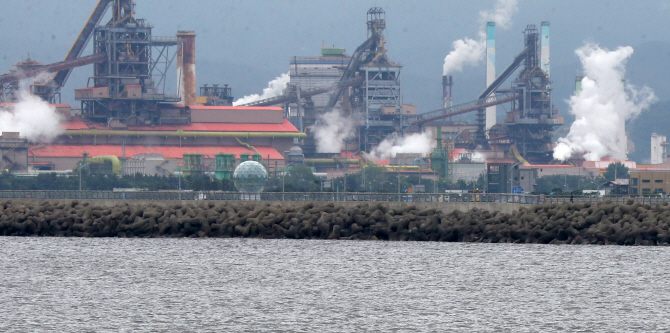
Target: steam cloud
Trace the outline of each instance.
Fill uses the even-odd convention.
[[[464,65],[475,66],[484,59],[486,44],[486,34],[484,30],[479,30],[477,40],[468,38],[460,39],[453,42],[453,50],[444,58],[443,75],[462,71]],[[497,27],[508,30],[512,23],[511,18],[513,14],[517,11],[518,0],[498,0],[495,5],[493,11],[484,11],[480,12],[480,23],[483,24],[488,21],[492,21],[496,23]]]
[[[0,132],[19,132],[21,136],[26,138],[31,141],[37,141],[50,142],[63,131],[59,124],[62,119],[54,107],[36,96],[31,95],[28,89],[26,82],[21,82],[18,97],[19,101],[11,107],[0,108]]]
[[[569,101],[570,112],[576,117],[567,136],[558,140],[558,144],[554,149],[554,158],[562,161],[579,154],[584,154],[585,160],[596,161],[607,155],[619,160],[625,160],[627,152],[627,138],[625,130],[625,122],[635,117],[657,100],[651,88],[645,86],[639,89],[632,85],[624,83],[625,67],[627,61],[634,51],[632,47],[620,47],[613,51],[598,46],[594,44],[588,44],[574,51],[580,58],[585,75],[582,81],[582,91],[572,96]]]
[[[471,161],[474,162],[482,162],[480,163],[486,162],[486,156],[480,152],[473,152],[471,156]]]
[[[353,121],[349,118],[343,117],[338,109],[336,109],[320,116],[314,128],[315,134],[317,153],[340,153],[344,145],[344,140],[354,135],[354,126]]]
[[[277,96],[282,95],[288,84],[290,80],[290,77],[288,73],[284,73],[272,81],[268,82],[268,87],[263,89],[262,95],[257,94],[247,95],[233,102],[233,105],[236,106],[257,101],[260,100]]]
[[[394,133],[382,141],[369,155],[373,160],[385,160],[395,156],[397,153],[417,153],[425,155],[425,154],[429,153],[434,142],[428,132],[424,132],[422,133],[416,133],[403,137],[400,136]]]

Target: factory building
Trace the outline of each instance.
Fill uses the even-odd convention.
[[[652,132],[651,139],[651,164],[653,165],[658,164],[662,164],[667,162],[667,149],[668,143],[665,135],[660,135]]]
[[[629,194],[634,195],[665,194],[670,193],[670,170],[630,170],[629,187]]]
[[[186,109],[189,125],[151,125],[125,126],[121,129],[113,129],[103,124],[83,118],[75,117],[61,124],[65,131],[53,143],[44,145],[32,145],[29,156],[31,162],[43,165],[50,165],[52,170],[66,170],[74,168],[85,152],[90,156],[115,156],[122,160],[131,159],[138,155],[157,154],[180,165],[185,154],[201,154],[204,164],[213,166],[216,154],[231,154],[236,156],[238,160],[250,155],[258,155],[268,166],[283,165],[284,158],[280,152],[289,150],[293,145],[293,138],[302,136],[288,120],[282,118],[283,109],[278,107],[193,106]],[[170,172],[174,171],[174,163],[165,168]]]

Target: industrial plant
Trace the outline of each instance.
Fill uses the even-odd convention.
[[[47,103],[61,118],[60,131],[52,140],[26,137],[26,133],[4,132],[0,138],[0,169],[15,173],[62,172],[76,168],[82,159],[87,158],[89,163],[107,165],[96,170],[108,173],[159,175],[209,173],[219,179],[232,179],[235,166],[250,160],[260,163],[269,173],[284,172],[289,165],[305,164],[332,179],[376,163],[401,176],[416,174],[421,177],[474,180],[485,174],[489,192],[534,192],[535,178],[555,174],[600,176],[613,159],[591,162],[579,157],[560,162],[554,159],[555,132],[564,122],[553,102],[550,63],[550,23],[528,24],[518,42],[518,52],[511,63],[497,67],[495,46],[496,22],[486,23],[486,77],[482,79],[483,91],[466,103],[453,104],[454,77],[446,73],[442,78],[442,108],[426,112],[403,102],[402,63],[386,54],[393,41],[387,41],[385,10],[375,7],[361,14],[361,25],[366,24],[367,36],[361,36],[362,43],[349,54],[345,48],[323,45],[319,55],[300,55],[286,60],[289,79],[282,93],[233,106],[233,83],[196,86],[196,31],[178,31],[172,36],[154,36],[152,25],[136,15],[135,0],[99,0],[63,61],[46,65],[29,58],[17,64],[0,77],[2,110],[12,112],[21,102],[20,81],[30,80],[29,93]],[[405,138],[413,135],[428,135],[429,141],[424,146],[379,157],[375,150],[391,138]],[[74,68],[93,64],[93,71],[85,82],[78,82],[74,94],[77,105],[62,104],[60,93]],[[663,168],[668,162],[665,136],[652,134],[652,165],[639,168]],[[341,135],[335,139],[339,145],[324,144],[323,138],[337,121]],[[167,91],[167,73],[176,73],[178,81],[177,91]],[[504,121],[497,122],[497,105],[507,104]],[[474,114],[474,121],[453,120],[457,115]],[[89,41],[93,47],[93,54],[82,54]],[[639,167],[634,162],[622,161],[633,170]],[[112,18],[104,23],[103,18],[109,10]]]

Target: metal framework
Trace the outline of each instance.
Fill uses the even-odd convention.
[[[105,25],[94,28],[94,52],[105,55],[105,60],[94,64],[94,76],[90,78],[87,87],[96,89],[97,94],[84,94],[80,88],[74,97],[82,102],[82,113],[91,119],[108,122],[115,118],[126,124],[150,124],[159,122],[158,103],[174,103],[181,100],[180,96],[166,94],[166,79],[168,71],[178,52],[170,52],[170,47],[177,46],[183,43],[174,37],[152,37],[152,27],[143,20],[134,18],[134,3],[130,0],[114,0],[112,19]]]
[[[419,125],[419,126],[432,121],[479,110],[487,107],[502,104],[519,99],[523,96],[514,92],[508,92],[501,94],[494,94],[484,98],[444,108],[429,112],[423,113],[411,118],[408,118],[406,124],[410,125]]]
[[[551,82],[548,74],[540,66],[540,57],[539,34],[535,25],[528,25],[524,32],[525,52],[524,60],[525,66],[517,78],[512,82],[512,90],[517,92],[523,96],[512,104],[512,108],[505,124],[510,143],[516,147],[522,157],[533,163],[549,163],[552,159],[552,141],[553,131],[564,123],[562,117],[555,117],[557,110],[553,105],[551,99]]]

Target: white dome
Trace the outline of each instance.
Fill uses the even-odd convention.
[[[233,173],[233,179],[235,187],[241,192],[255,193],[259,193],[263,190],[268,177],[267,171],[263,165],[255,161],[245,161],[237,166]]]

